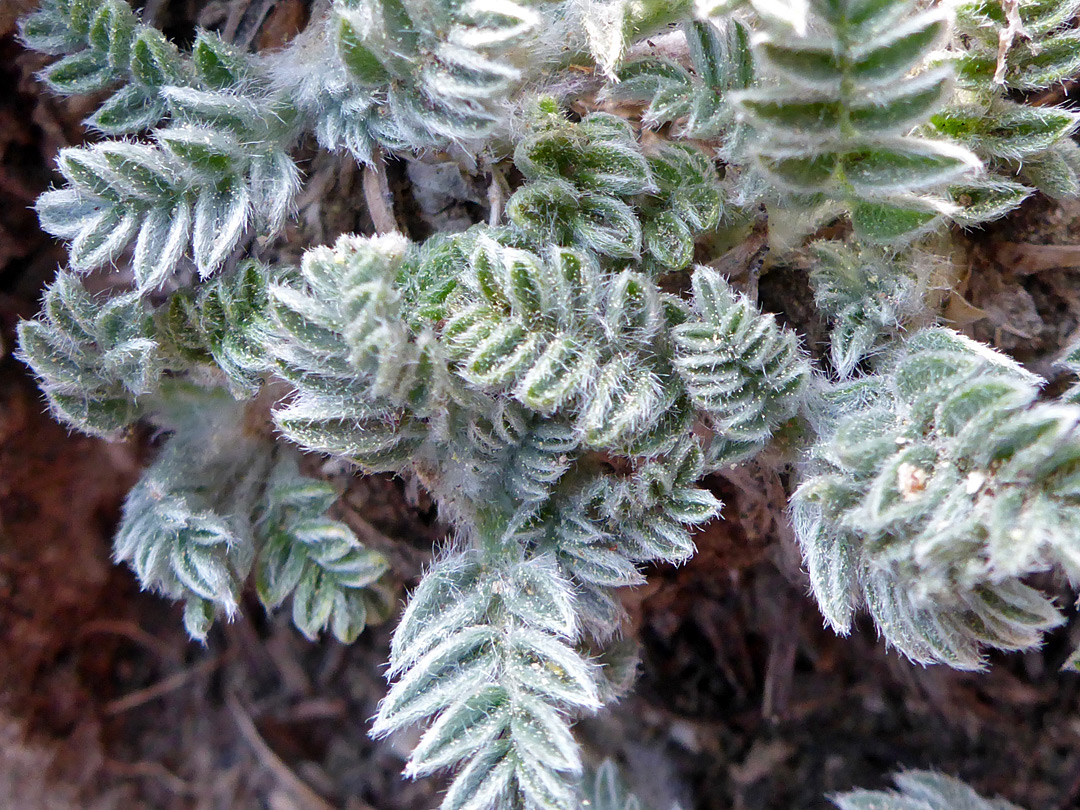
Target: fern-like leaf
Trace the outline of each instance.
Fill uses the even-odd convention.
[[[816,594],[829,623],[846,633],[855,607],[865,603],[887,641],[913,660],[973,669],[982,666],[981,646],[1021,650],[1038,644],[1044,631],[1063,621],[1049,598],[1022,582],[1029,573],[1057,565],[1072,578],[1076,576],[1075,495],[1080,446],[1075,436],[1080,414],[1075,405],[1037,401],[1039,380],[1006,358],[947,330],[930,328],[911,337],[903,348],[881,359],[879,374],[839,386],[823,404],[833,419],[816,446],[793,502],[795,522]]]
[[[53,411],[59,419],[86,433],[106,436],[115,435],[137,418],[140,412],[139,397],[149,393],[155,388],[163,366],[158,344],[155,340],[150,316],[137,295],[121,295],[105,301],[96,299],[70,274],[62,272],[45,292],[42,315],[36,320],[19,323],[19,356],[35,373]]]
[[[381,554],[364,548],[346,525],[325,515],[338,496],[328,484],[301,475],[294,460],[287,458],[277,464],[268,481],[264,504],[255,524],[260,541],[259,558],[256,567],[256,582],[260,598],[268,609],[276,608],[291,596],[293,622],[304,635],[313,640],[328,626],[341,643],[352,643],[364,629],[370,611],[384,619],[388,605],[372,587],[387,570],[387,562]]]
[[[576,776],[581,770],[580,756],[569,729],[569,714],[599,708],[596,680],[591,665],[571,645],[577,631],[572,592],[551,558],[539,557],[524,562],[487,564],[474,553],[449,556],[426,574],[398,627],[392,648],[390,676],[396,681],[381,705],[373,732],[379,736],[432,717],[405,770],[414,777],[452,767],[458,770],[441,806],[445,810],[481,810],[520,802],[546,810],[577,808]]]
[[[725,22],[718,26],[702,22],[687,23],[682,29],[689,47],[690,70],[673,60],[651,57],[629,62],[618,70],[618,82],[609,88],[608,95],[616,102],[645,104],[642,121],[653,128],[674,122],[674,133],[681,137],[712,140],[727,139],[733,134],[734,112],[727,97],[730,92],[748,89],[754,77],[748,30],[740,21]]]
[[[849,210],[857,234],[866,241],[894,242],[908,234],[925,230],[942,214],[955,210],[947,201],[945,188],[977,175],[982,165],[972,152],[949,142],[908,135],[912,128],[925,121],[948,101],[951,84],[947,69],[924,70],[913,77],[908,74],[925,66],[932,51],[944,44],[950,27],[944,11],[936,8],[913,14],[910,5],[902,0],[855,8],[818,1],[810,3],[814,34],[792,36],[789,26],[772,26],[755,45],[755,58],[777,82],[776,88],[760,87],[738,95],[742,113],[760,135],[752,148],[758,167],[774,186],[812,208],[832,199]]]
[[[958,779],[930,771],[911,770],[899,773],[893,778],[899,791],[880,791],[856,790],[832,796],[832,802],[841,810],[922,810],[1020,810],[1016,806],[1001,799],[987,799],[980,796],[970,787]]]
[[[124,0],[45,0],[37,11],[20,21],[20,35],[27,47],[61,58],[43,71],[42,78],[52,91],[64,95],[87,94],[121,86],[86,120],[86,124],[108,135],[118,135],[140,131],[154,125],[166,115],[167,107],[159,92],[164,85],[186,83],[194,78],[177,50],[157,30],[142,24]]]
[[[809,378],[809,367],[799,348],[796,336],[776,323],[772,316],[761,314],[746,297],[735,293],[719,274],[705,267],[697,267],[693,277],[695,316],[672,329],[678,351],[675,364],[695,406],[707,414],[716,433],[717,443],[736,448],[752,449],[760,446],[782,422],[792,416],[799,404]]]
[[[115,560],[129,562],[143,586],[186,601],[185,622],[190,635],[203,640],[216,613],[232,616],[237,610],[241,586],[250,569],[256,548],[251,526],[251,514],[258,497],[261,479],[268,472],[269,458],[257,438],[245,429],[246,409],[221,389],[200,389],[189,384],[177,383],[167,386],[157,398],[157,421],[171,434],[156,459],[127,496],[114,544]],[[215,442],[206,442],[206,436],[215,436]]]

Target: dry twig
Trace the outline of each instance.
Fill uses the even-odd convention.
[[[130,710],[162,697],[184,686],[191,681],[209,673],[221,666],[231,655],[227,653],[201,662],[195,666],[169,676],[150,686],[131,693],[105,704],[102,711],[105,716],[113,716]]]
[[[373,156],[373,162],[364,168],[362,182],[365,200],[377,234],[384,234],[399,231],[393,209],[393,199],[387,179],[383,155],[379,153]]]
[[[317,793],[292,770],[272,749],[261,736],[252,718],[243,707],[235,695],[229,694],[226,699],[227,705],[235,720],[242,735],[251,747],[260,763],[275,775],[280,783],[301,806],[303,810],[336,810],[338,809]],[[361,810],[375,810],[367,805],[361,805]]]

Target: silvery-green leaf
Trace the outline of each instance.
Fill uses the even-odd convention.
[[[140,290],[152,290],[161,286],[171,274],[182,257],[189,241],[191,228],[191,207],[184,199],[173,208],[153,209],[146,214],[136,238],[132,265],[136,278],[136,282]]]
[[[225,181],[218,189],[208,189],[199,194],[194,206],[192,233],[193,257],[202,277],[207,277],[220,268],[245,233],[251,216],[251,200],[248,188],[238,177]]]

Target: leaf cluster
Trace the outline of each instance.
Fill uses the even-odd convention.
[[[364,627],[370,613],[377,618],[389,613],[388,595],[374,587],[388,566],[381,554],[363,548],[346,524],[325,516],[337,497],[330,485],[301,475],[296,462],[251,428],[249,408],[221,389],[207,389],[180,382],[167,384],[156,398],[155,422],[169,434],[156,458],[126,498],[115,542],[115,560],[129,562],[143,586],[185,602],[184,623],[192,637],[203,640],[219,612],[231,617],[237,611],[242,588],[254,569],[260,598],[269,610],[291,598],[294,624],[311,639],[328,627],[341,642],[352,642]]]
[[[242,97],[228,89],[200,89],[170,86],[161,90],[172,117],[170,124],[153,132],[153,142],[106,141],[94,146],[61,149],[57,167],[68,185],[44,193],[36,205],[43,229],[70,242],[69,262],[72,269],[82,274],[113,263],[133,244],[132,267],[138,288],[145,293],[163,286],[189,253],[202,278],[220,269],[253,223],[271,234],[281,227],[298,185],[298,171],[288,152],[295,134],[288,109],[267,98]],[[205,34],[195,46],[213,41],[213,37]],[[232,77],[234,84],[246,80],[239,74]]]
[[[189,68],[177,50],[158,30],[141,23],[128,4],[119,0],[45,0],[36,11],[23,19],[19,27],[21,38],[26,46],[43,53],[61,57],[42,72],[41,77],[52,91],[64,95],[95,93],[123,84],[84,123],[108,135],[120,135],[140,131],[156,124],[166,113],[166,106],[160,94],[162,86],[184,84],[190,79]]]
[[[833,371],[841,378],[849,378],[861,363],[897,341],[901,329],[917,324],[926,317],[926,289],[929,285],[926,268],[921,267],[923,257],[913,251],[900,257],[876,247],[831,240],[819,240],[810,244],[810,281],[818,311],[830,322],[829,355]]]
[[[736,19],[715,24],[698,21],[688,22],[681,28],[688,46],[689,66],[684,66],[673,59],[648,56],[625,63],[617,72],[618,82],[608,89],[608,96],[615,102],[645,104],[642,120],[648,126],[658,128],[667,124],[675,124],[671,132],[680,138],[729,141],[734,136],[735,116],[728,96],[730,92],[748,89],[753,81],[753,65],[748,28]]]
[[[590,663],[571,646],[578,630],[573,591],[549,555],[516,562],[487,563],[477,552],[466,552],[445,558],[429,571],[411,599],[394,636],[389,673],[397,681],[380,705],[373,733],[383,735],[434,715],[407,763],[406,773],[415,777],[462,764],[440,806],[445,810],[468,810],[507,805],[519,797],[527,807],[541,808],[576,808],[575,775],[581,772],[580,756],[564,712],[597,709],[601,703]]]
[[[1080,148],[1070,139],[1080,120],[1075,113],[1062,107],[1017,102],[1008,91],[1040,89],[1061,81],[1080,67],[1076,54],[1078,40],[1065,24],[1075,16],[1079,4],[1021,1],[1016,4],[1016,20],[1006,21],[1003,4],[992,2],[965,2],[957,6],[952,48],[946,58],[957,70],[958,87],[949,103],[931,117],[927,130],[962,144],[978,155],[988,172],[965,187],[954,188],[953,198],[964,210],[953,218],[964,225],[973,225],[993,219],[1020,204],[1035,188],[1052,197],[1072,196],[1079,191]]]
[[[701,478],[792,436],[810,435],[791,510],[815,594],[830,625],[845,634],[865,606],[887,641],[913,660],[980,668],[983,648],[1027,649],[1062,620],[1051,598],[1029,584],[1029,575],[1052,569],[1079,578],[1080,388],[1050,399],[1035,376],[983,346],[928,322],[929,232],[948,221],[973,226],[1004,214],[1036,189],[1059,196],[1079,193],[1076,113],[1016,100],[1077,71],[1073,18],[1080,2],[963,0],[955,12],[910,0],[588,0],[338,0],[297,40],[274,54],[248,54],[203,31],[184,55],[119,0],[47,0],[20,27],[25,43],[59,58],[41,75],[57,93],[110,93],[87,122],[111,138],[59,154],[63,185],[37,201],[43,228],[70,243],[69,267],[47,291],[43,316],[20,325],[20,346],[58,417],[84,431],[112,437],[142,417],[158,428],[159,453],[127,498],[115,550],[147,586],[184,602],[188,632],[204,639],[215,616],[234,614],[249,579],[268,610],[289,604],[295,626],[310,639],[327,630],[345,643],[390,611],[386,561],[334,516],[335,488],[303,474],[295,450],[275,445],[261,409],[274,391],[273,426],[300,449],[352,462],[365,471],[414,475],[435,498],[454,538],[419,582],[395,634],[376,735],[420,727],[407,774],[452,773],[442,808],[637,809],[609,763],[587,776],[571,725],[623,691],[636,668],[634,645],[617,639],[625,617],[616,589],[644,582],[644,565],[684,563],[694,553],[694,532],[722,509]],[[246,240],[279,234],[294,205],[300,176],[292,153],[306,134],[367,164],[432,148],[493,163],[512,155],[512,191],[504,206],[495,184],[489,223],[415,243],[396,233],[308,249],[297,267],[272,268],[239,256]],[[820,313],[828,322],[833,382],[814,376],[796,333],[762,310],[709,261],[758,214],[765,201],[772,248],[829,221],[802,256]],[[841,809],[980,810],[986,802],[947,778],[915,772],[898,777],[901,793],[863,792],[836,797]],[[95,297],[75,275],[130,264],[134,291]],[[619,115],[588,110],[600,104],[640,105],[644,133]],[[648,55],[652,33],[675,45],[666,57]],[[1073,346],[1062,362],[1075,373],[1080,354]]]
[[[794,519],[815,594],[830,625],[847,633],[856,607],[865,604],[886,640],[916,662],[945,662],[960,669],[981,667],[980,648],[1023,649],[1039,644],[1043,631],[1062,622],[1052,600],[1024,582],[1029,574],[1057,566],[1075,581],[1077,570],[1075,526],[1080,518],[1076,487],[1080,446],[1076,433],[1080,412],[1075,405],[1039,399],[1039,379],[1001,355],[946,329],[930,328],[913,335],[879,363],[880,372],[836,387],[821,406],[827,415],[793,498]]]
[[[979,795],[965,783],[955,778],[931,771],[912,770],[896,774],[894,778],[898,791],[882,791],[856,790],[831,797],[833,803],[841,810],[1020,810],[1016,806],[1000,798],[987,799]]]
[[[671,261],[647,238],[657,220],[681,223],[689,243],[719,216],[720,196],[709,163],[688,146],[647,155],[620,119],[594,114],[573,125],[547,113],[517,150],[517,164],[528,181],[510,198],[507,226],[481,226],[416,246],[395,235],[366,239],[350,237],[307,253],[298,274],[269,289],[277,335],[271,349],[277,372],[295,386],[296,396],[274,413],[280,430],[303,447],[350,459],[369,470],[409,470],[417,474],[461,533],[463,547],[425,576],[396,635],[391,691],[376,727],[381,734],[430,717],[410,769],[418,774],[453,767],[458,771],[443,807],[487,807],[511,800],[542,808],[574,807],[580,760],[566,729],[573,712],[596,709],[605,678],[573,646],[588,638],[606,648],[623,616],[609,589],[641,582],[641,563],[686,560],[694,549],[689,529],[717,515],[720,503],[696,483],[708,467],[757,451],[802,400],[810,371],[794,337],[705,267],[695,268],[693,301],[661,290],[656,275],[685,267],[689,257]],[[703,444],[689,432],[695,419],[708,419],[714,432]],[[540,617],[515,604],[540,599],[547,588],[551,600]],[[546,669],[572,682],[529,686]],[[545,571],[516,594],[522,571]],[[562,611],[558,626],[546,624],[554,604]],[[625,470],[612,469],[603,459],[625,459]]]
[[[532,133],[521,140],[514,153],[514,165],[528,180],[508,201],[506,214],[535,250],[551,243],[583,249],[605,261],[642,260],[643,270],[656,274],[685,269],[693,260],[695,239],[718,226],[724,206],[714,167],[699,149],[676,145],[645,154],[626,121],[612,114],[592,113],[573,126],[547,100],[537,106]]]
[[[759,137],[749,148],[758,169],[793,204],[812,209],[838,203],[850,213],[857,237],[866,241],[895,243],[910,234],[925,231],[943,214],[956,210],[949,203],[947,189],[977,174],[981,163],[973,153],[947,141],[908,134],[948,101],[952,83],[947,69],[925,69],[934,50],[945,44],[950,27],[943,8],[915,12],[914,4],[901,0],[878,3],[832,3],[816,0],[809,3],[811,26],[806,34],[795,33],[789,24],[767,23],[754,48],[755,61],[773,81],[740,94],[736,103]]]
[[[96,299],[70,274],[62,271],[45,292],[41,317],[19,323],[19,358],[32,368],[57,418],[87,433],[103,436],[115,435],[136,420],[141,412],[139,398],[155,389],[161,374],[163,363],[149,313],[137,295],[125,294],[106,300]]]
[[[984,88],[995,84],[1014,90],[1026,91],[1041,90],[1068,80],[1080,69],[1080,34],[1071,25],[1080,7],[1076,0],[1019,0],[1016,5],[1019,28],[1010,23],[1005,4],[991,0],[966,0],[956,6],[956,29],[963,37],[963,45],[954,56],[958,78],[968,88]],[[1002,51],[1002,33],[1006,34],[1006,48]]]
[[[298,103],[313,117],[319,142],[328,149],[346,148],[359,162],[371,162],[378,145],[405,151],[455,142],[477,143],[506,127],[508,101],[526,79],[537,72],[543,30],[557,23],[557,3],[508,0],[437,0],[422,4],[393,0],[371,3],[358,0],[335,0],[328,28],[333,49],[325,69],[298,83]],[[302,66],[288,66],[282,73],[307,68]]]

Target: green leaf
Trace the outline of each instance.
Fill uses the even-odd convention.
[[[943,41],[948,32],[948,23],[943,13],[936,9],[920,14],[866,42],[860,44],[852,49],[848,75],[855,81],[881,84],[900,78],[921,62],[929,52]]]
[[[494,326],[474,350],[461,370],[461,375],[474,384],[481,387],[500,386],[511,383],[522,376],[531,365],[539,351],[539,337],[526,331],[520,324],[512,321]]]
[[[118,0],[109,0],[101,5],[94,16],[87,35],[90,46],[106,54],[110,65],[116,70],[121,71],[126,70],[129,62],[131,45],[137,23],[135,16],[127,4]]]
[[[64,5],[60,8],[66,19],[67,23],[76,34],[82,37],[87,37],[94,18],[95,13],[102,5],[96,0],[64,0]]]
[[[607,325],[618,343],[634,341],[646,343],[661,326],[661,315],[658,291],[650,279],[639,273],[626,270],[613,278],[608,291],[608,299],[605,313]]]
[[[514,393],[515,397],[525,405],[541,413],[553,413],[581,391],[585,390],[587,382],[591,377],[595,363],[595,353],[588,347],[582,346],[572,334],[557,333],[531,365],[525,374],[521,376]]]
[[[193,596],[185,600],[183,619],[184,628],[190,637],[198,641],[205,641],[210,628],[217,617],[217,612],[213,602]]]
[[[575,184],[603,195],[627,196],[649,192],[655,188],[647,160],[634,145],[609,142],[590,143],[584,150],[574,165],[572,179]]]
[[[871,243],[886,244],[918,232],[929,225],[938,215],[935,211],[919,206],[907,206],[884,203],[858,202],[852,208],[851,219],[857,235]]]
[[[807,44],[793,45],[770,38],[762,40],[754,50],[764,62],[787,78],[801,84],[830,89],[834,87],[840,82],[845,70],[840,58],[834,49],[825,45],[819,46]]]
[[[86,50],[63,58],[43,71],[42,77],[53,91],[63,95],[78,95],[92,93],[104,89],[116,81],[116,76],[106,57],[94,50]]]
[[[482,750],[469,764],[456,775],[440,806],[440,810],[484,810],[508,799],[515,774],[514,762],[506,756],[506,742],[497,741]]]
[[[797,155],[769,154],[763,152],[757,156],[761,166],[777,184],[794,191],[814,192],[829,188],[834,181],[834,176],[840,163],[841,156],[831,151],[821,154]]]
[[[907,138],[897,138],[845,154],[841,161],[846,180],[861,194],[881,194],[916,191],[954,182],[966,175],[972,175],[981,168],[981,163],[975,155],[962,148],[947,143]]]
[[[119,197],[113,185],[115,176],[104,157],[99,150],[73,148],[61,149],[58,159],[58,168],[71,185],[76,193],[83,192],[93,197],[104,198],[111,201],[118,201]]]
[[[1025,106],[1001,101],[988,109],[958,107],[948,108],[930,119],[936,130],[985,155],[1003,159],[1020,160],[1049,149],[1068,136],[1076,129],[1078,122],[1076,114],[1058,108]]]
[[[87,272],[115,261],[136,234],[139,223],[135,213],[119,214],[112,210],[105,210],[90,221],[70,245],[69,258],[72,268],[79,272]]]
[[[129,85],[122,88],[109,97],[85,122],[89,126],[94,128],[107,135],[119,135],[138,132],[148,128],[159,122],[165,112],[165,106],[156,96],[148,94],[143,88],[137,85]]]
[[[231,136],[221,131],[205,127],[198,127],[183,125],[157,131],[154,136],[166,149],[194,170],[202,174],[211,182],[219,182],[223,177],[227,177],[242,167],[246,156],[240,144]]]
[[[861,133],[894,132],[904,131],[927,119],[932,111],[940,107],[951,88],[950,74],[946,71],[927,71],[915,79],[901,83],[899,87],[886,92],[876,92],[869,94],[866,100],[851,104],[848,112],[849,120],[854,129]]]
[[[397,469],[407,461],[421,438],[413,428],[395,425],[391,420],[360,414],[352,415],[323,412],[308,402],[300,401],[274,413],[275,422],[286,436],[301,446],[315,451],[329,453],[350,458],[371,469]]]
[[[177,180],[175,167],[164,154],[150,146],[113,141],[100,144],[93,149],[95,164],[107,167],[108,174],[101,173],[103,178],[108,179],[110,188],[119,191],[122,197],[133,198],[152,204],[160,204],[163,199],[171,201],[181,196],[175,187]]]
[[[130,70],[136,81],[150,88],[158,88],[168,85],[183,85],[183,66],[179,53],[174,45],[155,29],[141,25],[131,48]]]
[[[580,428],[587,444],[596,448],[614,447],[647,428],[662,410],[661,382],[647,366],[636,365],[631,355],[621,355],[608,363],[599,374],[592,397],[581,416]]]
[[[849,37],[868,33],[885,28],[910,9],[908,4],[891,0],[847,0],[847,2],[829,2],[823,6],[824,15],[833,26],[846,31]]]
[[[573,235],[577,245],[604,255],[621,258],[632,258],[639,255],[642,235],[640,223],[629,205],[615,198],[592,195],[581,197],[578,215],[572,219]]]
[[[1000,218],[1016,208],[1033,193],[1032,189],[1013,181],[995,178],[989,178],[970,184],[949,187],[950,198],[961,208],[949,215],[952,220],[965,227],[978,225]]]
[[[365,86],[379,86],[389,81],[390,76],[376,55],[364,45],[364,40],[349,16],[342,14],[338,17],[337,41],[340,57],[354,78]]]
[[[250,195],[247,186],[236,179],[217,189],[209,189],[201,193],[195,202],[192,229],[193,256],[201,276],[205,278],[221,267],[245,232],[250,221],[251,207]]]
[[[293,594],[292,611],[293,624],[310,640],[317,639],[319,632],[328,624],[335,605],[336,591],[324,584],[324,574],[317,568],[309,566]]]
[[[407,776],[424,776],[445,768],[449,768],[489,746],[504,732],[510,722],[510,701],[505,688],[492,684],[481,688],[477,691],[463,696],[461,700],[447,709],[425,733],[413,751],[407,767]]]
[[[27,48],[50,55],[61,55],[77,51],[84,44],[79,34],[70,27],[60,14],[46,8],[30,14],[19,21],[19,32],[20,38]]]
[[[811,136],[820,133],[829,133],[836,130],[841,120],[842,106],[839,100],[826,97],[816,99],[805,95],[797,97],[785,90],[778,93],[765,91],[743,95],[740,99],[740,106],[751,114],[752,118],[765,125],[799,130]]]
[[[208,86],[218,89],[235,88],[251,77],[251,71],[247,57],[239,49],[223,40],[215,34],[200,30],[192,49],[192,61],[199,77]]]
[[[369,610],[363,596],[350,592],[338,592],[335,597],[335,602],[330,624],[331,632],[340,643],[348,645],[354,643],[367,625],[369,620]]]

